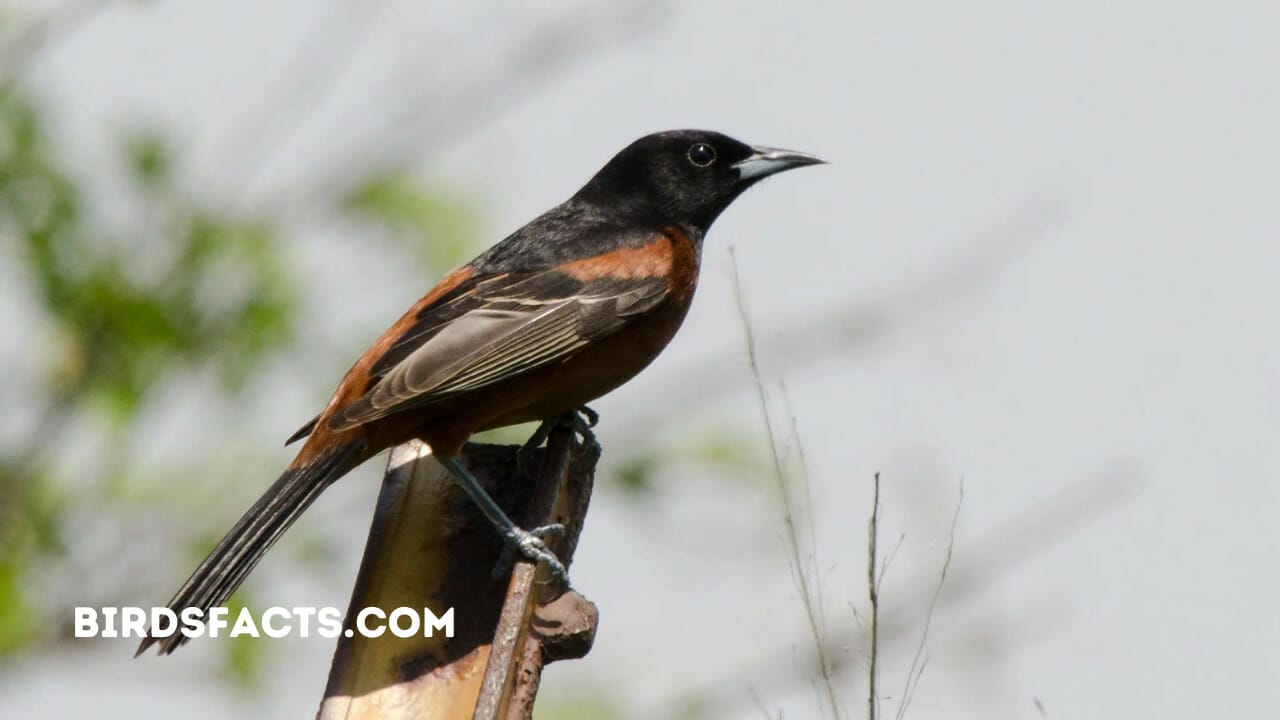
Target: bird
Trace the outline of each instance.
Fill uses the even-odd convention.
[[[223,537],[167,604],[175,614],[194,607],[205,613],[226,601],[281,535],[332,483],[381,451],[416,438],[422,440],[515,551],[564,578],[564,568],[543,540],[553,528],[524,529],[513,524],[457,458],[470,435],[481,431],[565,415],[620,386],[651,363],[673,337],[687,314],[698,280],[704,238],[716,218],[744,191],[772,174],[825,162],[807,153],[749,145],[717,132],[685,129],[642,136],[616,154],[568,200],[542,214],[466,264],[449,273],[374,341],[345,374],[324,409],[287,441],[306,440],[286,470]],[[166,637],[145,636],[136,654],[157,643],[161,656],[172,652],[188,639],[178,631]]]

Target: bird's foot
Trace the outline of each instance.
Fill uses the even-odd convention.
[[[574,413],[579,424],[579,430],[595,428],[599,421],[599,414],[588,406],[583,405]]]
[[[527,530],[515,526],[506,536],[507,547],[494,570],[495,579],[509,573],[515,562],[515,553],[534,563],[545,563],[553,575],[567,587],[569,583],[567,570],[556,555],[547,545],[547,541],[564,536],[565,528],[563,524],[552,524]]]
[[[517,452],[517,467],[520,472],[531,477],[541,468],[535,467],[534,452],[545,442],[552,431],[559,426],[568,426],[586,442],[594,438],[591,430],[599,423],[599,414],[585,405],[576,410],[543,420],[535,431]]]
[[[586,405],[552,419],[551,422],[569,428],[574,432],[585,442],[591,442],[595,439],[592,430],[599,422],[599,414]]]

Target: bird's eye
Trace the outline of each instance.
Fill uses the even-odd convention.
[[[691,146],[687,152],[687,158],[694,166],[702,168],[710,166],[716,160],[716,151],[710,144],[698,142]]]

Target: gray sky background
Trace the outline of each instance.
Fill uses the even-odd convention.
[[[291,194],[341,147],[402,154],[423,147],[422,175],[477,199],[492,242],[568,195],[617,149],[641,133],[674,127],[711,127],[752,142],[816,152],[832,165],[783,176],[751,191],[722,217],[708,238],[700,297],[677,342],[643,377],[598,403],[606,455],[626,455],[623,428],[657,397],[675,400],[686,416],[663,420],[657,436],[677,444],[683,429],[727,425],[763,438],[734,307],[728,248],[734,246],[770,380],[785,379],[810,464],[819,556],[832,626],[852,623],[848,602],[862,603],[871,474],[883,472],[886,538],[907,534],[884,586],[888,611],[913,633],[924,619],[916,588],[937,576],[961,478],[965,493],[954,562],[995,574],[945,601],[931,628],[928,668],[907,716],[1020,718],[1047,717],[1269,717],[1280,704],[1280,546],[1273,521],[1279,505],[1280,252],[1276,5],[1260,2],[762,3],[711,0],[640,10],[622,26],[600,20],[599,51],[535,87],[505,89],[468,132],[432,137],[429,106],[437,97],[451,98],[534,18],[572,12],[564,3],[474,3],[462,9],[383,2],[337,92],[251,183],[247,200]],[[589,658],[549,670],[546,695],[585,685],[626,701],[642,718],[676,713],[681,693],[710,686],[730,699],[724,717],[759,718],[748,688],[758,687],[765,708],[804,718],[817,712],[809,686],[770,680],[769,657],[794,676],[790,646],[807,647],[802,613],[778,538],[783,528],[772,487],[689,471],[663,480],[655,502],[639,508],[603,491],[593,505],[573,579],[602,609],[600,634]],[[95,16],[35,68],[31,83],[62,111],[68,153],[102,159],[124,121],[143,116],[177,128],[194,153],[185,181],[233,197],[247,165],[218,140],[312,29],[343,14],[310,2],[125,3]],[[131,660],[132,642],[100,642],[89,652],[31,659],[0,674],[0,716],[152,717],[175,708],[193,719],[246,712],[284,718],[310,714],[319,700],[332,647],[328,641],[291,639],[272,651],[290,657],[290,671],[247,698],[209,680],[214,654],[199,642],[172,658]],[[276,604],[345,605],[375,488],[376,470],[337,488],[300,524],[347,534],[352,556],[329,578],[307,579],[269,558],[259,571],[281,577]],[[356,264],[378,282],[313,300],[333,339],[376,332],[436,279]],[[906,321],[878,340],[798,365],[783,340],[826,317],[906,310]],[[349,357],[305,370],[250,427],[284,437],[324,397]],[[303,228],[294,255],[320,282],[360,259],[339,224]],[[704,403],[692,389],[669,387],[692,362],[729,350],[738,358],[721,369],[742,390]],[[1010,521],[1058,517],[1080,506],[1086,519],[1043,549],[1033,543],[1048,519],[1010,535]],[[895,709],[913,641],[887,652],[882,679]],[[0,361],[17,357],[23,320],[0,332]],[[844,709],[857,716],[865,701],[851,689]],[[911,290],[937,274],[961,279]],[[389,133],[388,115],[407,114]]]

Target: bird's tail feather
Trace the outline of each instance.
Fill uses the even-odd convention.
[[[336,447],[310,462],[288,470],[254,503],[197,568],[169,602],[168,607],[178,615],[186,608],[197,607],[206,615],[210,609],[225,602],[282,534],[329,485],[365,459],[363,442],[355,441]],[[148,636],[142,640],[137,651],[138,656],[153,644],[158,644],[160,654],[169,654],[189,639],[177,630],[167,637]]]

